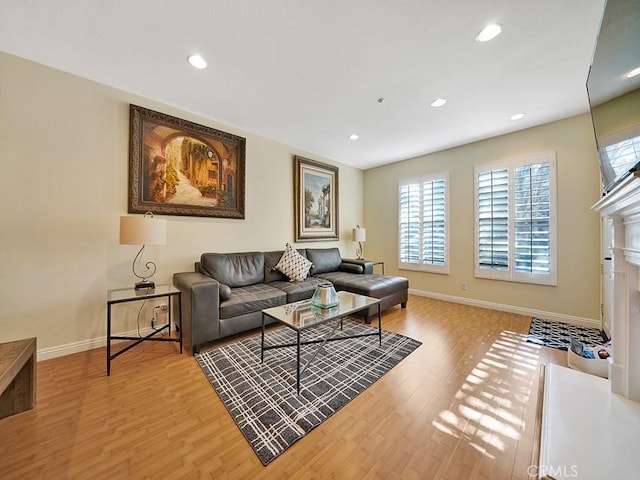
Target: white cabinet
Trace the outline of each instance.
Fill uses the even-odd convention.
[[[640,435],[640,404],[616,394],[611,393],[608,380],[553,364],[548,366],[545,376],[540,460],[538,472],[540,479],[546,474],[556,479],[573,478],[584,480],[600,480],[604,479],[635,480],[639,478],[640,458],[638,451]]]

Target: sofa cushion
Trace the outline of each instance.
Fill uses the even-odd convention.
[[[275,267],[278,270],[288,277],[292,281],[297,281],[299,282],[304,281],[308,274],[310,269],[313,265],[312,263],[296,251],[291,245],[287,243],[284,253]]]
[[[268,284],[283,291],[287,294],[287,303],[290,303],[308,299],[312,297],[315,290],[318,285],[327,283],[325,281],[319,278],[311,277],[307,277],[303,282],[276,281]]]
[[[264,266],[264,283],[268,283],[276,281],[288,281],[289,279],[283,274],[279,271],[275,269],[275,266],[278,262],[282,256],[284,252],[283,250],[276,251],[264,252],[265,263]]]
[[[258,312],[264,309],[285,304],[286,302],[286,293],[269,285],[260,283],[258,284],[236,288],[232,289],[232,295],[228,300],[220,302],[219,313],[221,319],[231,318],[249,313]]]
[[[342,262],[342,259],[338,248],[314,249],[306,248],[307,257],[313,264],[310,274],[315,275],[322,273],[329,272],[338,271]]]
[[[201,255],[201,272],[232,288],[234,288],[262,283],[264,279],[264,256],[262,252],[249,252],[245,253],[206,253]]]

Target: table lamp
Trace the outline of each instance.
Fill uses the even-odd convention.
[[[141,216],[120,216],[120,244],[129,245],[142,245],[133,261],[132,268],[134,275],[142,280],[134,285],[135,290],[147,289],[151,289],[155,287],[155,283],[149,279],[156,273],[156,264],[151,261],[146,262],[143,270],[141,265],[144,250],[146,245],[166,245],[166,231],[167,221],[163,219],[156,219],[150,211]]]
[[[352,232],[354,242],[358,242],[359,246],[356,250],[356,254],[358,259],[363,259],[362,255],[363,251],[362,242],[366,241],[366,229],[357,225]]]

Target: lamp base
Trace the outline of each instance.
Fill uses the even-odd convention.
[[[146,290],[155,288],[155,283],[152,281],[148,281],[144,280],[140,282],[137,282],[134,287],[136,291],[145,289]]]

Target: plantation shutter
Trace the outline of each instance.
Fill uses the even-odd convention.
[[[424,263],[436,265],[444,265],[445,261],[445,184],[443,180],[425,182],[422,184],[423,190],[423,253],[422,257]]]
[[[475,277],[550,285],[557,285],[556,250],[556,237],[555,152],[548,152],[495,163],[475,166],[476,260]]]
[[[519,272],[545,274],[550,272],[550,200],[549,163],[539,163],[517,167],[515,173],[515,271]]]
[[[421,220],[420,191],[420,184],[411,184],[400,186],[400,262],[405,263],[420,264],[420,254],[421,236],[420,232]]]
[[[478,219],[478,247],[479,267],[483,269],[490,269],[505,270],[509,268],[509,249],[508,174],[507,168],[480,173],[478,177],[478,193],[477,197]]]
[[[448,273],[447,259],[447,179],[446,175],[402,181],[399,188],[399,268],[419,269],[443,273]]]

